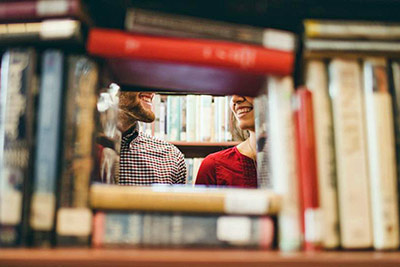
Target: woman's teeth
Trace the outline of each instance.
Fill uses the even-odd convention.
[[[247,107],[245,108],[241,108],[238,110],[238,114],[241,114],[250,112],[252,109],[252,108]]]

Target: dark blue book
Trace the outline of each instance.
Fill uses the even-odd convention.
[[[32,244],[36,246],[49,246],[53,244],[52,234],[54,230],[55,223],[56,199],[57,194],[56,189],[57,180],[60,174],[60,162],[61,138],[62,134],[61,130],[62,120],[63,95],[64,81],[64,57],[62,52],[58,50],[46,50],[42,56],[41,79],[38,111],[37,140],[35,155],[35,168],[33,180],[33,188],[31,204],[30,225],[32,232]]]

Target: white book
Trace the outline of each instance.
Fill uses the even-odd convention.
[[[200,126],[200,130],[199,128],[200,136],[200,141],[204,141],[207,142],[211,141],[212,127],[211,128],[212,122],[212,115],[211,117],[212,109],[212,96],[210,95],[200,95],[200,122],[199,120]]]
[[[341,244],[343,248],[366,248],[371,247],[373,242],[369,191],[369,183],[367,163],[367,152],[365,136],[364,117],[362,90],[362,76],[360,67],[356,60],[333,59],[329,65],[329,72],[330,78],[329,88],[332,101],[332,107],[334,126],[334,136],[337,167],[338,195]]]
[[[370,188],[372,215],[374,244],[374,249],[394,249],[399,247],[399,223],[396,169],[395,148],[392,103],[391,94],[390,96],[387,74],[387,66],[384,58],[369,58],[364,61],[364,87],[367,134],[370,183]]]
[[[214,99],[215,98],[211,96],[211,100],[210,115],[210,122],[209,120],[210,126],[210,137],[209,141],[212,142],[216,142],[216,129],[217,129],[215,121],[217,120],[218,113],[217,115],[216,112],[216,107]]]
[[[294,125],[291,104],[291,99],[294,89],[293,82],[291,77],[268,77],[268,99],[270,130],[269,134],[271,178],[274,191],[282,195],[282,199],[281,210],[278,216],[278,240],[279,248],[283,251],[287,251],[300,250],[302,243],[302,237],[300,215],[300,199],[298,190],[296,152]]]
[[[193,179],[192,183],[195,184],[198,172],[201,164],[203,160],[203,158],[193,158],[193,173],[192,175]]]
[[[181,116],[180,123],[181,128],[180,133],[180,141],[187,141],[187,118],[186,120],[187,112],[187,107],[186,96],[179,96],[180,100],[181,109],[180,112]]]
[[[202,120],[201,113],[201,95],[196,95],[196,141],[202,141],[201,138],[201,118]]]
[[[197,112],[196,111],[197,104],[196,103],[196,96],[194,95],[187,95],[186,98],[186,140],[190,142],[196,141],[196,134],[197,130],[196,125],[197,124],[196,117]]]
[[[318,187],[322,219],[321,225],[324,230],[322,233],[322,243],[324,248],[334,248],[339,246],[339,223],[337,201],[336,168],[335,159],[335,153],[333,139],[333,126],[331,108],[328,87],[328,80],[326,66],[324,61],[312,60],[307,63],[306,85],[313,95],[314,126],[316,146],[318,181]]]
[[[163,140],[165,140],[166,132],[166,114],[167,110],[166,100],[166,96],[161,96],[159,115],[160,119],[159,120],[160,125],[159,130],[159,138]]]
[[[168,141],[180,141],[181,135],[180,137],[181,129],[181,109],[180,96],[176,95],[168,95],[167,98],[167,127]]]
[[[224,141],[232,141],[233,139],[233,138],[230,125],[230,116],[233,116],[232,112],[230,108],[230,104],[231,96],[225,96],[225,109],[224,126],[225,132],[224,136]]]
[[[217,111],[218,117],[218,141],[221,142],[227,141],[225,137],[227,129],[226,128],[226,108],[227,110],[227,107],[229,112],[229,107],[226,106],[226,97],[217,97],[218,99]]]
[[[155,119],[153,123],[151,123],[155,126],[153,126],[154,130],[154,136],[158,138],[160,138],[160,117],[161,99],[161,95],[157,94],[155,94],[153,100],[153,111],[155,115]]]

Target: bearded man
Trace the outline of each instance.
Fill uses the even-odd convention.
[[[132,92],[124,91],[120,93],[118,127],[122,134],[120,157],[120,162],[119,185],[148,185],[157,183],[168,184],[183,184],[186,180],[186,166],[183,155],[175,146],[157,138],[145,134],[139,130],[138,121],[149,123],[154,122],[155,116],[152,110],[152,101],[155,93],[145,92]]]

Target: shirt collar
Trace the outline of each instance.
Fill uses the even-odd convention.
[[[129,144],[138,136],[139,132],[139,124],[137,121],[132,127],[123,133],[122,138],[122,144]]]

